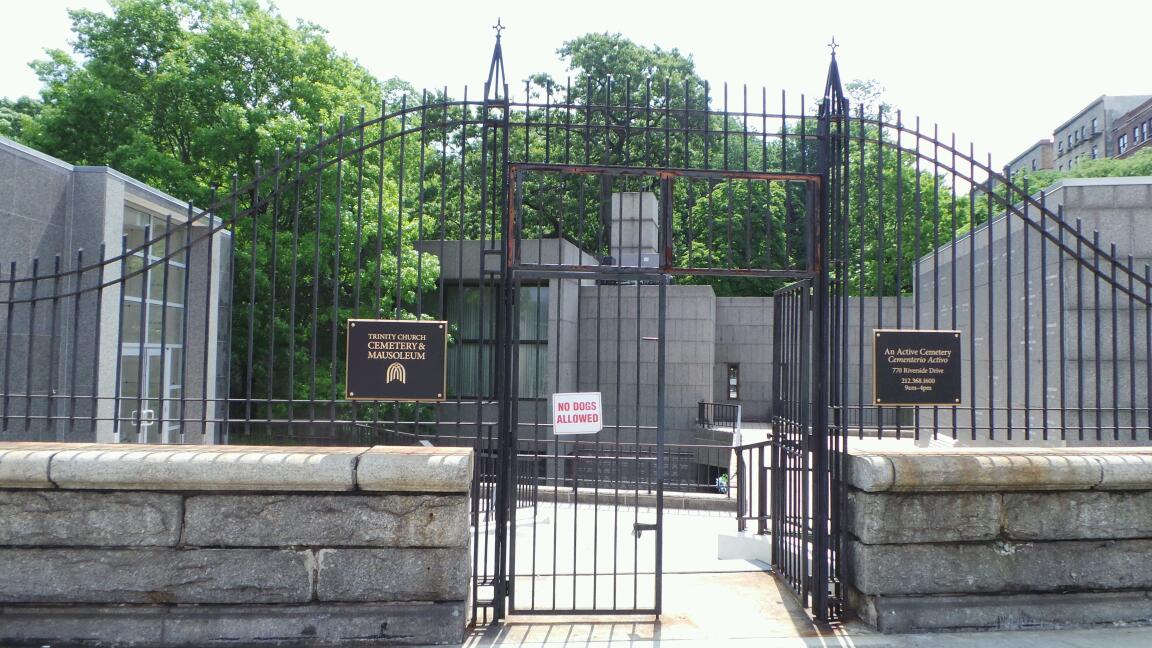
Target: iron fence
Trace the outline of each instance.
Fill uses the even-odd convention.
[[[6,440],[189,443],[371,444],[428,441],[476,448],[473,617],[503,616],[513,588],[508,522],[540,496],[538,486],[707,491],[730,468],[728,448],[692,445],[693,424],[732,422],[727,406],[705,407],[712,367],[668,370],[670,353],[681,357],[696,339],[668,322],[668,302],[696,287],[731,296],[773,296],[773,436],[755,470],[769,469],[768,510],[745,501],[741,519],[772,524],[778,568],[823,619],[836,613],[842,457],[855,438],[895,438],[915,443],[1146,444],[1152,440],[1152,282],[1144,221],[1124,211],[1136,204],[1116,193],[1107,209],[1082,198],[1090,186],[1070,181],[1045,189],[1009,179],[950,137],[887,110],[849,112],[833,60],[824,97],[815,104],[733,88],[646,80],[587,79],[510,93],[498,44],[482,97],[428,93],[383,104],[317,135],[214,191],[205,205],[159,213],[127,200],[83,250],[9,261],[0,271],[0,434]],[[344,398],[344,325],[350,318],[435,319],[449,322],[448,393],[437,403],[361,402]],[[875,401],[874,329],[946,329],[962,336],[960,404],[894,406]],[[560,440],[547,420],[547,395],[563,385],[605,393],[611,433],[593,442]],[[660,581],[653,604],[605,605],[602,610],[658,611]],[[625,227],[624,197],[636,195],[636,218]]]
[[[706,429],[717,429],[734,430],[738,429],[741,421],[741,406],[737,404],[719,403],[700,401],[697,405],[697,416],[696,421],[698,425]]]
[[[771,490],[771,476],[774,469],[773,460],[775,456],[775,441],[771,438],[764,441],[738,446],[732,449],[735,462],[734,488],[737,507],[736,521],[738,532],[748,531],[748,521],[755,521],[755,532],[760,535],[768,534],[772,516],[769,494]]]

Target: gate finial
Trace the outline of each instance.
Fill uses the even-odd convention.
[[[499,102],[507,101],[507,82],[503,59],[501,41],[501,32],[506,28],[498,17],[497,23],[492,27],[496,33],[496,40],[490,64],[488,76],[485,86],[485,102]]]
[[[821,108],[821,113],[834,114],[847,114],[848,108],[848,101],[844,94],[836,57],[836,49],[840,46],[833,37],[829,45],[831,52],[831,58],[824,91],[824,103]]]

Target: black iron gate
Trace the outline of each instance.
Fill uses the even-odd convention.
[[[522,613],[660,613],[663,497],[672,456],[686,456],[689,466],[709,462],[692,443],[695,411],[667,400],[667,348],[674,346],[681,371],[705,372],[703,397],[712,395],[711,365],[688,366],[702,326],[713,325],[701,312],[718,281],[746,286],[811,277],[818,257],[820,176],[814,173],[634,167],[540,162],[509,164],[510,196],[506,231],[511,233],[505,256],[509,292],[507,373],[511,378],[508,421],[504,430],[517,465],[507,483],[523,482],[525,469],[537,484],[534,504],[509,511],[508,611]],[[592,436],[563,436],[554,432],[551,393],[598,393],[603,399],[604,430]],[[709,479],[727,470],[727,459]],[[682,388],[686,379],[678,374],[673,381]]]
[[[777,299],[771,501],[776,569],[820,620],[838,613],[842,458],[849,436],[915,441],[1123,444],[1151,439],[1152,269],[1137,267],[1138,235],[1115,242],[1049,203],[1045,194],[1002,175],[951,140],[886,112],[848,114],[834,58],[819,104],[694,82],[589,77],[566,85],[527,83],[519,99],[509,93],[498,40],[483,97],[434,93],[396,99],[273,154],[265,167],[242,169],[198,206],[170,201],[126,204],[82,250],[61,250],[52,258],[9,259],[0,268],[0,437],[7,440],[314,445],[429,444],[474,447],[472,618],[481,623],[517,611],[660,612],[662,492],[707,490],[728,471],[728,447],[702,445],[692,435],[697,402],[710,400],[713,369],[685,321],[705,318],[692,290]],[[345,399],[343,342],[348,319],[440,319],[450,323],[445,400],[429,404]],[[964,344],[963,406],[903,407],[872,403],[866,340],[874,327],[960,330]],[[595,436],[559,438],[550,431],[550,394],[563,390],[603,394],[606,427]]]
[[[509,451],[519,458],[512,480],[531,479],[534,484],[532,505],[512,509],[508,526],[508,612],[522,614],[660,614],[661,606],[665,449],[664,390],[667,281],[660,252],[669,229],[667,202],[640,199],[635,220],[643,223],[625,254],[647,250],[648,262],[607,258],[623,249],[619,216],[632,190],[638,196],[655,198],[651,178],[643,170],[544,164],[510,164],[511,193],[506,231],[511,233],[506,257],[510,305],[508,359],[511,410],[503,430],[514,445]],[[596,394],[602,404],[599,432],[569,435],[559,433],[551,396],[564,393]],[[552,212],[551,236],[532,231],[532,213]]]
[[[819,441],[812,425],[812,342],[813,338],[812,315],[815,306],[812,292],[813,280],[806,279],[776,291],[773,301],[773,382],[774,386],[771,457],[769,481],[772,561],[780,576],[800,598],[805,606],[809,605],[812,592],[813,570],[820,558],[812,552],[813,536],[821,530],[814,514],[811,487],[813,478],[811,457]]]

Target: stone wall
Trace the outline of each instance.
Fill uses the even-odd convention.
[[[714,386],[712,400],[719,403],[734,403],[742,406],[742,418],[746,421],[770,421],[772,405],[773,318],[772,297],[716,297]],[[729,363],[739,365],[739,399],[730,401],[728,397],[727,371]]]
[[[1034,210],[1028,211],[1031,221],[1042,222],[1049,235],[1084,256],[1076,260],[1018,217],[999,217],[918,261],[914,301],[925,328],[960,329],[962,336],[962,408],[921,408],[920,425],[951,429],[955,424],[960,444],[1147,445],[1149,383],[1148,308],[1130,300],[1092,272],[1098,264],[1106,275],[1114,272],[1106,258],[1095,255]],[[1109,251],[1113,244],[1122,263],[1130,257],[1138,274],[1152,259],[1152,178],[1068,178],[1046,189],[1045,205],[1075,229],[1077,221],[1089,240],[1098,232],[1101,248]],[[998,431],[990,441],[988,430]]]
[[[470,450],[435,448],[316,448],[0,443],[0,645],[204,645],[215,642],[287,646],[461,643],[470,578],[468,500],[472,463]]]
[[[851,611],[884,633],[964,629],[1009,629],[1120,623],[1152,623],[1152,451],[1141,449],[1068,448],[982,449],[957,448],[934,451],[852,452],[847,463],[848,498],[844,527],[844,579]]]
[[[606,428],[618,425],[629,435],[640,425],[640,442],[655,443],[657,412],[659,309],[659,287],[654,285],[604,285],[580,287],[580,314],[585,323],[580,328],[580,391],[602,391]],[[666,417],[668,443],[695,443],[699,430],[695,423],[698,402],[710,400],[713,394],[716,300],[711,286],[674,285],[667,288],[666,355],[665,380],[667,404]]]

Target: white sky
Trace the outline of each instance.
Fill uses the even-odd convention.
[[[620,32],[637,43],[673,48],[692,55],[702,76],[717,86],[727,80],[734,98],[746,82],[756,98],[762,85],[773,98],[781,91],[819,96],[828,64],[828,41],[835,34],[843,79],[877,79],[887,90],[886,101],[902,109],[907,120],[919,115],[927,128],[939,123],[942,134],[956,132],[960,143],[974,142],[979,157],[991,152],[995,166],[1002,165],[1102,94],[1152,94],[1148,33],[1152,4],[1146,0],[1101,0],[1061,3],[1040,0],[892,1],[825,0],[821,2],[720,0],[713,2],[601,0],[488,2],[452,0],[401,3],[363,0],[279,0],[276,4],[290,21],[300,17],[327,28],[332,45],[350,54],[381,79],[398,76],[418,87],[447,87],[457,96],[466,83],[475,97],[486,75],[496,17],[503,19],[505,61],[513,83],[538,70],[566,76],[554,52],[564,40],[589,32]],[[39,0],[10,5],[0,45],[0,96],[36,95],[39,84],[26,64],[49,47],[67,48],[70,35],[66,7],[107,8],[105,0]]]

